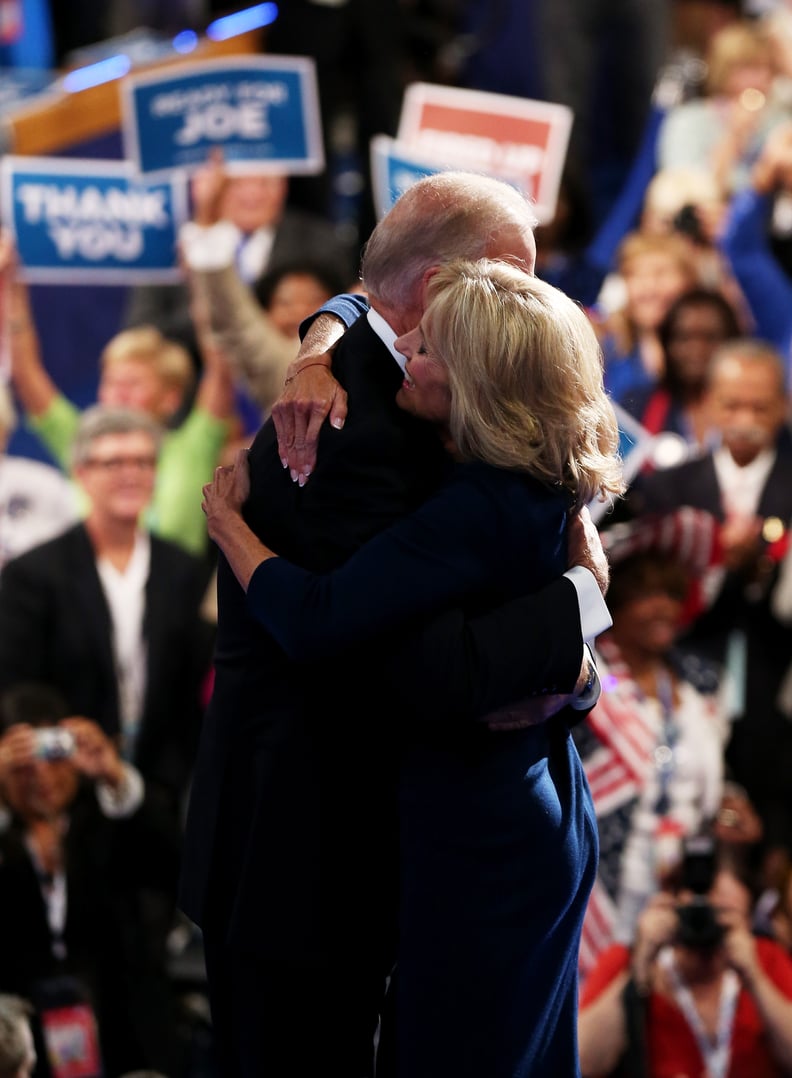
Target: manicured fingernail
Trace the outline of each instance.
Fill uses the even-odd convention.
[[[298,479],[298,473],[295,469],[291,469],[290,471],[290,475],[292,482],[296,482]]]
[[[304,486],[306,482],[306,476],[302,474],[301,473],[298,480],[298,484],[300,488],[304,487]]]
[[[342,429],[344,423],[343,419],[337,417],[332,419],[332,426],[336,429]]]
[[[288,466],[288,460],[282,457],[280,458],[282,466],[285,470]]]
[[[303,470],[303,474],[306,479],[310,476],[312,472],[312,468],[309,466],[310,467],[305,467]]]

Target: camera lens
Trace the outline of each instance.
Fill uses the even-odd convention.
[[[677,938],[679,943],[695,949],[707,949],[717,946],[723,939],[724,929],[717,919],[717,912],[706,899],[697,898],[677,907],[678,927]]]

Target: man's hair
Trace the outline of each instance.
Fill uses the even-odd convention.
[[[154,444],[155,452],[158,453],[161,445],[163,430],[159,423],[145,412],[125,407],[114,407],[98,404],[84,410],[71,449],[71,459],[72,467],[79,467],[89,458],[94,440],[106,435],[143,432],[150,436]]]
[[[526,471],[545,483],[566,488],[577,505],[585,505],[595,496],[623,492],[622,468],[617,453],[619,437],[615,414],[603,388],[601,351],[592,325],[583,310],[561,291],[507,262],[483,259],[476,262],[455,261],[441,267],[428,282],[426,311],[421,324],[428,348],[447,366],[451,397],[450,433],[457,448],[465,459],[482,459],[497,467]]]
[[[150,365],[166,385],[185,391],[194,381],[195,369],[189,353],[181,344],[167,338],[153,325],[142,325],[121,331],[109,340],[101,353],[100,362],[103,369],[128,360],[132,360]]]
[[[24,723],[34,726],[54,726],[71,714],[64,698],[55,687],[43,682],[17,682],[0,694],[0,733],[17,724]]]
[[[538,221],[529,202],[517,189],[504,182],[474,173],[449,171],[422,178],[410,187],[376,226],[364,248],[362,263],[362,276],[366,291],[388,306],[396,308],[410,307],[416,303],[416,291],[426,270],[441,263],[460,258],[474,260],[492,253],[493,240],[504,231],[518,229],[531,236]],[[523,267],[533,273],[533,264]]]
[[[28,1061],[29,1045],[24,1034],[23,1029],[33,1011],[32,1006],[21,997],[7,994],[0,994],[0,1078],[15,1078],[23,1064]]]
[[[765,365],[773,369],[778,379],[780,391],[783,396],[785,389],[786,369],[781,355],[775,346],[760,338],[740,337],[724,342],[715,350],[708,371],[708,385],[712,384],[723,364],[736,360],[752,366]]]

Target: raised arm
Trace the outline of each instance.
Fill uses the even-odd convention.
[[[26,413],[35,418],[44,414],[60,394],[41,360],[39,339],[34,321],[27,286],[19,278],[16,271],[16,256],[12,239],[6,232],[0,235],[0,267],[5,312],[8,320],[7,331],[11,357],[11,375],[13,386]]]
[[[792,283],[772,251],[768,231],[774,193],[781,190],[792,190],[792,123],[781,125],[770,134],[752,171],[750,186],[736,194],[732,200],[720,245],[738,284],[746,299],[759,334],[772,342],[786,354],[792,334]]]
[[[216,419],[227,421],[232,416],[234,400],[234,382],[230,365],[222,342],[213,331],[211,323],[210,300],[199,281],[190,280],[191,312],[202,362],[202,369],[195,396],[195,405]]]
[[[280,391],[288,364],[297,351],[296,342],[276,330],[236,271],[234,257],[239,235],[234,226],[220,218],[221,199],[228,181],[221,154],[213,155],[192,177],[193,220],[183,226],[180,235],[180,253],[191,295],[191,314],[202,353],[207,351],[210,333],[222,365],[230,369],[230,375],[244,381],[263,410],[268,410]],[[208,384],[199,388],[200,403],[213,414],[217,414],[217,400],[223,401],[226,392],[219,365],[210,366]]]

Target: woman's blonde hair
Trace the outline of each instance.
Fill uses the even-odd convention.
[[[662,254],[677,265],[681,273],[689,278],[691,285],[697,281],[698,269],[695,255],[689,243],[678,233],[648,233],[638,229],[625,234],[616,251],[616,269],[623,276],[629,274],[634,261],[648,255]]]
[[[706,60],[707,65],[706,90],[710,95],[718,95],[724,92],[729,79],[734,70],[741,67],[765,64],[775,72],[776,66],[774,47],[771,38],[763,25],[746,20],[739,20],[723,27],[713,35],[708,46]]]
[[[103,367],[110,367],[128,360],[146,363],[154,369],[165,385],[185,392],[192,384],[195,377],[194,365],[186,348],[177,342],[166,338],[154,325],[143,325],[123,330],[108,341],[101,354],[100,362]]]
[[[497,467],[524,471],[547,483],[566,487],[579,507],[596,497],[622,493],[624,486],[618,453],[619,433],[614,412],[603,386],[601,353],[595,332],[583,310],[562,292],[509,263],[490,259],[473,262],[455,261],[444,266],[429,280],[427,305],[422,324],[426,344],[447,366],[451,396],[450,434],[463,459],[481,459]]]

